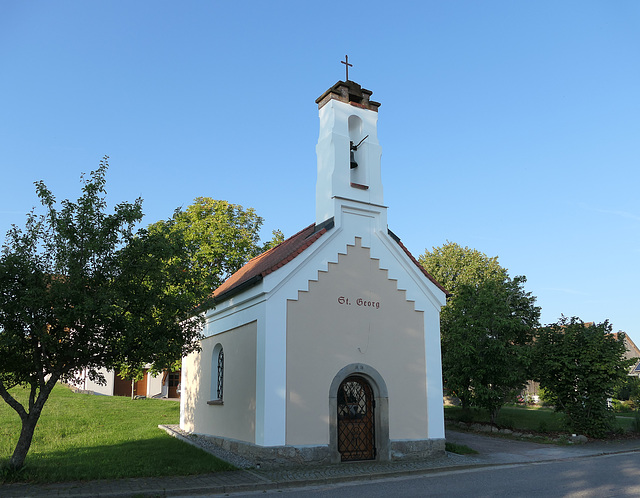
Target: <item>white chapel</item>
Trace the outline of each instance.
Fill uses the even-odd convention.
[[[447,293],[418,263],[388,226],[381,179],[381,150],[377,136],[378,103],[370,100],[372,93],[349,79],[338,82],[317,99],[320,122],[317,156],[316,221],[267,252],[251,260],[215,291],[215,309],[208,310],[201,351],[183,358],[180,427],[188,432],[211,436],[214,442],[263,464],[344,462],[358,460],[416,459],[443,454],[445,441],[442,388],[439,315]]]

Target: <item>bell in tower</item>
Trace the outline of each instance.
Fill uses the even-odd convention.
[[[355,156],[354,151],[357,150],[357,146],[354,145],[353,141],[350,141],[350,168],[353,169],[357,167],[358,165],[355,159]]]
[[[368,135],[367,135],[357,144],[359,145],[354,145],[354,141],[350,141],[350,168],[352,169],[357,168],[358,164],[355,159],[355,153],[362,144],[367,137],[368,139]]]

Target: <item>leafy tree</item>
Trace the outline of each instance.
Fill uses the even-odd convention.
[[[480,251],[448,241],[442,247],[433,247],[431,252],[427,250],[418,259],[421,265],[442,285],[454,296],[458,285],[463,284],[469,284],[473,285],[491,279],[500,279],[507,276],[507,271],[499,265],[498,257],[489,257]]]
[[[151,241],[158,247],[148,253],[154,256],[152,260],[145,259],[143,254],[135,255],[158,272],[181,272],[187,267],[192,280],[189,289],[198,291],[192,297],[200,296],[202,306],[206,307],[206,298],[232,274],[252,258],[285,240],[282,232],[274,229],[272,240],[261,246],[259,232],[264,220],[253,209],[206,197],[199,197],[185,210],[177,209],[171,218],[151,224],[144,233],[147,244]],[[118,365],[117,369],[124,377],[132,380],[132,397],[133,393],[133,382],[142,378],[146,361],[136,362],[127,358]],[[170,352],[163,363],[158,361],[148,370],[155,375],[164,369],[175,370],[180,369],[180,361],[175,361],[177,351],[173,351],[165,345],[158,345]],[[140,275],[148,275],[150,269],[135,268],[130,278]],[[136,244],[130,244],[129,251],[136,251]],[[157,300],[171,296],[158,295]]]
[[[611,326],[608,321],[598,324],[586,324],[577,317],[568,318],[562,316],[558,322],[539,329],[533,348],[534,354],[535,378],[545,390],[550,402],[555,405],[557,411],[564,411],[569,427],[573,432],[595,437],[602,437],[613,428],[614,416],[612,411],[608,406],[608,400],[615,388],[625,377],[634,360],[625,360],[625,347],[623,334],[619,333],[617,339],[611,332]]]
[[[525,276],[510,278],[506,270],[499,265],[497,257],[490,258],[477,250],[447,242],[444,246],[425,252],[418,260],[450,293],[447,304],[441,312],[441,330],[443,374],[446,387],[461,400],[463,407],[476,406],[487,409],[494,424],[501,407],[516,396],[522,390],[528,379],[529,351],[532,329],[538,325],[540,310],[535,304],[535,298],[524,290]]]
[[[199,197],[185,210],[177,209],[172,218],[167,221],[161,220],[149,226],[149,233],[172,238],[176,234],[182,234],[186,245],[186,258],[182,263],[196,270],[205,280],[205,284],[211,292],[249,260],[263,252],[264,248],[259,243],[259,232],[264,220],[251,208],[244,209],[243,206],[231,204],[226,201],[216,200],[206,197]],[[274,238],[278,235],[274,231]]]
[[[285,238],[281,230],[277,229],[272,231],[272,239],[266,243],[262,248],[262,252],[265,252],[278,245],[283,242]]]
[[[54,196],[42,182],[36,182],[36,191],[44,210],[43,215],[28,214],[24,230],[15,226],[9,231],[0,258],[0,396],[17,412],[22,422],[21,434],[8,466],[14,470],[22,467],[31,443],[36,425],[51,391],[57,380],[70,380],[85,368],[90,378],[104,381],[99,372],[102,367],[113,368],[122,363],[135,364],[146,362],[165,364],[197,349],[203,318],[194,313],[195,306],[206,299],[207,291],[197,285],[203,276],[183,264],[186,244],[182,233],[176,231],[170,239],[143,230],[135,234],[134,227],[142,218],[141,200],[116,205],[113,214],[106,214],[105,173],[109,166],[106,155],[97,170],[82,179],[82,195],[75,203],[64,199],[58,209]],[[28,404],[23,405],[8,391],[19,384],[29,389]]]

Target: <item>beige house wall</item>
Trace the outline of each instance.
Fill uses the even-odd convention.
[[[319,272],[317,281],[310,281],[308,291],[299,292],[298,299],[289,301],[287,308],[287,354],[286,445],[329,444],[329,388],[336,374],[346,365],[357,363],[369,365],[378,371],[386,383],[389,395],[389,437],[393,440],[427,438],[427,413],[424,326],[424,313],[415,310],[413,302],[407,301],[404,291],[399,291],[395,280],[389,280],[386,270],[380,270],[378,260],[371,259],[369,249],[361,247],[360,238],[355,238],[355,245],[347,246],[347,254],[339,255],[338,263],[329,263],[328,272]]]
[[[224,437],[254,443],[255,439],[256,399],[256,356],[257,324],[255,321],[240,327],[203,339],[201,343],[201,352],[192,354],[183,359],[182,370],[183,423],[182,428],[187,431]],[[214,349],[218,342],[223,346],[224,358],[223,404],[207,404],[211,401],[212,371],[216,380],[217,372],[217,358],[212,358]]]

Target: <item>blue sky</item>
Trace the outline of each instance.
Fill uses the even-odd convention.
[[[263,240],[277,227],[288,237],[314,221],[318,119],[315,99],[344,75],[344,54],[353,64],[349,78],[374,92],[372,99],[381,102],[378,127],[389,226],[416,256],[449,240],[497,257],[512,275],[527,275],[526,289],[536,295],[544,323],[556,321],[561,313],[588,321],[610,320],[615,330],[625,330],[639,346],[640,206],[638,195],[640,153],[640,4],[636,1],[482,1],[360,2],[352,5],[302,2],[135,1],[85,2],[5,0],[0,7],[0,229],[3,234],[37,203],[33,182],[42,179],[59,199],[78,197],[80,173],[94,170],[103,155],[110,155],[107,190],[110,204],[143,197],[146,224],[169,217],[177,206],[188,206],[196,196],[207,196],[254,208],[265,219]]]

